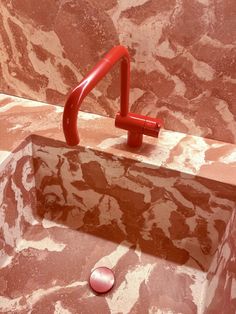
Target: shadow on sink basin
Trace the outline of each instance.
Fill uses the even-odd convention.
[[[232,187],[162,168],[158,168],[129,159],[81,147],[71,148],[60,142],[37,136],[32,136],[15,154],[14,160],[9,165],[1,177],[4,184],[4,203],[12,213],[5,214],[5,223],[2,234],[5,245],[5,261],[1,273],[6,282],[11,282],[11,287],[3,289],[2,295],[15,301],[4,309],[15,307],[23,311],[32,305],[37,313],[50,313],[59,304],[74,313],[93,313],[92,307],[97,306],[99,313],[115,313],[119,310],[123,313],[156,313],[159,309],[187,313],[203,313],[203,292],[206,286],[206,275],[215,253],[223,236],[235,205],[235,199]],[[116,285],[103,300],[90,292],[87,283],[89,273],[96,266],[107,266],[114,270],[116,278]],[[9,252],[11,247],[15,255]],[[22,290],[25,296],[22,301]]]
[[[127,240],[149,254],[170,260],[175,263],[182,264],[188,263],[192,266],[203,270],[207,269],[218,244],[224,232],[227,223],[230,217],[235,200],[228,186],[225,190],[214,181],[214,190],[210,182],[189,175],[185,175],[172,170],[152,167],[126,158],[121,158],[105,153],[79,147],[74,149],[65,146],[61,143],[41,138],[35,137],[33,143],[33,156],[38,204],[37,209],[37,215],[41,218],[46,218],[68,226],[118,243],[123,240]]]

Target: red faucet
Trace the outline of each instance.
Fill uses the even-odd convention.
[[[163,125],[163,121],[157,118],[153,118],[129,112],[129,100],[130,78],[130,59],[129,54],[126,48],[122,46],[116,46],[109,51],[105,56],[88,74],[70,94],[65,105],[63,116],[63,128],[65,137],[67,144],[73,146],[79,144],[79,137],[77,129],[77,117],[79,109],[83,100],[87,95],[96,85],[110,70],[120,59],[121,61],[121,89],[120,112],[117,113],[115,120],[115,126],[123,129],[128,130],[128,145],[132,147],[140,147],[142,143],[143,134],[158,138],[159,130]]]

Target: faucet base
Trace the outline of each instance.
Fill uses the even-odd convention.
[[[136,148],[141,147],[143,140],[143,134],[136,132],[128,131],[128,137],[127,142],[128,146]]]

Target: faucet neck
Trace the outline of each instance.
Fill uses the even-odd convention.
[[[130,60],[128,51],[125,47],[121,46],[116,46],[109,51],[105,56],[88,74],[80,83],[70,94],[65,105],[63,117],[63,128],[66,140],[68,144],[73,146],[79,144],[79,137],[77,129],[77,118],[80,107],[83,100],[88,94],[97,84],[111,69],[118,61],[122,60],[120,69],[121,73],[121,83],[120,112],[120,116],[126,116],[129,111],[129,100],[130,78]]]

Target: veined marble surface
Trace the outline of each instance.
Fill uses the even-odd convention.
[[[236,185],[236,145],[184,134],[184,133],[175,132],[162,129],[158,139],[144,136],[144,143],[140,149],[130,149],[126,144],[127,132],[114,127],[114,119],[87,113],[80,111],[78,118],[78,128],[80,136],[80,146],[85,147],[91,147],[97,150],[113,154],[117,156],[131,158],[155,167],[162,167],[205,178],[211,179],[216,181]],[[62,116],[63,108],[61,107],[10,96],[4,94],[0,94],[0,131],[1,135],[0,148],[1,153],[0,160],[4,161],[9,154],[13,150],[28,136],[35,134],[65,142],[62,127]]]
[[[77,147],[70,147],[65,144],[61,126],[62,108],[38,102],[30,101],[2,94],[0,98],[0,160],[0,313],[103,314],[163,314],[234,314],[236,309],[235,278],[236,229],[235,214],[236,203],[235,184],[236,149],[235,145],[164,130],[158,139],[144,137],[143,147],[138,150],[127,148],[125,131],[115,128],[113,119],[80,112],[78,122],[81,144]],[[107,295],[98,296],[91,291],[88,285],[89,271],[98,266],[106,266],[113,269],[116,279],[115,287]]]
[[[210,138],[232,143],[236,142],[236,0],[97,0],[30,0],[0,0],[0,91],[22,97],[63,105],[67,94],[105,54],[109,50],[115,45],[122,44],[128,48],[131,56],[131,84],[130,103],[132,111],[146,115],[163,117],[167,129]],[[119,108],[119,72],[117,67],[86,97],[82,108],[90,112],[114,117]]]

